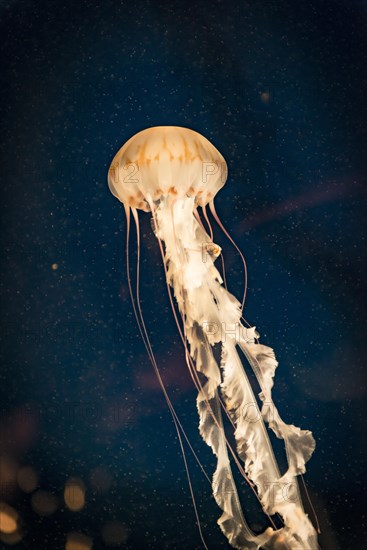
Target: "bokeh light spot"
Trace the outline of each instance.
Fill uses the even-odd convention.
[[[121,544],[126,542],[128,538],[130,530],[126,525],[119,521],[115,520],[111,520],[104,525],[102,529],[102,537],[106,545],[113,546],[117,546]]]
[[[9,534],[13,533],[17,530],[18,524],[18,514],[12,507],[5,503],[0,502],[0,530],[2,533]]]
[[[17,478],[18,484],[21,490],[26,493],[31,493],[36,489],[38,482],[38,476],[35,470],[30,466],[25,466],[20,468],[18,472]]]
[[[269,91],[264,91],[260,93],[260,98],[263,103],[267,104],[269,103],[271,99],[271,95]]]
[[[65,550],[92,550],[92,538],[86,535],[80,533],[72,532],[67,535],[67,540]]]
[[[6,544],[9,545],[15,545],[19,543],[22,539],[23,537],[21,532],[17,530],[18,531],[12,532],[14,533],[7,534],[0,532],[0,540]]]
[[[34,512],[41,516],[48,516],[53,514],[57,510],[58,506],[58,501],[57,497],[50,492],[42,490],[40,490],[32,495],[31,501]]]
[[[70,478],[67,482],[65,486],[64,493],[64,498],[66,506],[72,511],[80,511],[84,507],[85,503],[85,488],[84,484],[82,480],[77,478]]]

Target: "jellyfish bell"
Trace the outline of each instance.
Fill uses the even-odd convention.
[[[172,196],[176,198],[194,197],[197,205],[204,206],[210,201],[224,184],[227,176],[227,168],[225,160],[219,152],[205,137],[190,129],[172,126],[160,126],[146,129],[138,133],[128,140],[118,152],[112,162],[108,174],[108,181],[111,192],[125,205],[146,211],[151,209],[149,202],[153,199],[155,203],[165,196]]]
[[[316,447],[311,432],[286,423],[281,418],[272,398],[275,371],[278,364],[272,349],[259,343],[255,327],[245,327],[242,315],[243,305],[227,290],[223,269],[223,278],[214,264],[222,251],[213,241],[213,233],[206,210],[207,204],[220,227],[231,240],[215,210],[214,197],[225,183],[227,171],[223,157],[209,141],[193,130],[177,127],[163,126],[144,130],[135,135],[122,147],[113,160],[108,175],[108,183],[113,194],[124,204],[127,220],[127,277],[133,308],[141,335],[173,419],[184,455],[183,436],[197,459],[162,381],[150,341],[140,304],[139,291],[140,236],[138,210],[151,212],[154,232],[158,240],[166,276],[166,284],[173,313],[184,348],[184,358],[197,392],[200,434],[217,458],[215,473],[208,477],[216,503],[223,512],[217,523],[231,545],[241,550],[276,549],[314,550],[318,548],[316,531],[304,510],[298,487],[297,476],[305,472],[305,465]],[[234,465],[252,489],[271,525],[260,534],[252,532],[241,506],[232,470]],[[137,285],[135,295],[131,283],[129,256],[130,212],[135,220],[137,236]],[[286,471],[281,474],[268,434],[268,427],[284,442],[288,464]],[[239,349],[256,377],[259,393],[256,399],[240,354]],[[232,426],[236,448],[231,445],[227,436],[223,417],[227,417],[226,426]],[[193,491],[190,483],[192,499],[203,544],[207,548],[201,528]],[[220,346],[221,357],[219,362],[211,350],[215,344]],[[282,518],[283,526],[278,528],[271,517],[275,514]],[[178,315],[174,305],[174,297],[177,303]]]

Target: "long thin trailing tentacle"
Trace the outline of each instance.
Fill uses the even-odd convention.
[[[203,215],[204,213],[204,218],[208,226],[210,233],[211,240],[214,241],[213,229],[212,228],[205,205],[202,207]],[[223,253],[220,254],[220,255],[222,267],[221,274],[223,279],[224,287],[227,289],[226,273],[225,268],[225,263]]]
[[[241,306],[241,312],[243,311],[244,305],[246,298],[248,282],[247,266],[245,258],[242,252],[234,240],[230,235],[224,226],[219,217],[216,211],[214,201],[213,199],[209,204],[209,207],[214,218],[224,233],[233,245],[239,254],[243,264],[244,272],[244,289],[242,301]]]
[[[180,446],[183,459],[190,492],[200,536],[205,549],[208,550],[202,531],[201,524],[199,516],[189,470],[180,430],[181,430],[200,466],[202,466],[196,455],[179,420],[168,395],[157,365],[146,328],[140,305],[139,292],[139,285],[137,291],[138,314],[132,289],[130,274],[129,245],[130,237],[130,208],[125,207],[127,225],[126,240],[126,257],[127,277],[130,296],[132,303],[135,316],[142,339],[162,390],[173,419]],[[139,283],[140,247],[140,235],[138,219],[136,210],[133,208],[133,215],[136,223],[137,233],[137,247],[138,253],[137,260],[137,283]]]
[[[136,226],[137,242],[137,254],[136,277],[136,301],[137,309],[139,314],[137,322],[141,335],[144,344],[149,358],[152,364],[170,410],[186,441],[195,459],[206,478],[210,483],[210,479],[206,472],[195,451],[180,421],[168,394],[161,376],[159,370],[151,344],[141,307],[140,296],[140,228],[139,224],[138,213],[136,209],[131,208]]]

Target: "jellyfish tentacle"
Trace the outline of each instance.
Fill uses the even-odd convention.
[[[211,241],[214,241],[213,230],[207,213],[206,206],[207,205],[203,205],[202,208],[202,213],[203,211],[204,218],[208,226],[210,237]]]
[[[260,411],[237,352],[235,339],[228,338],[223,344],[222,359],[222,366],[224,373],[221,389],[225,399],[231,409],[236,427],[235,435],[238,453],[245,463],[245,468],[250,478],[256,485],[260,499],[265,510],[270,514],[280,513],[285,525],[280,531],[284,535],[289,547],[308,550],[318,548],[314,529],[301,504],[296,479],[291,473],[280,475]],[[297,537],[300,533],[302,537],[300,541]]]
[[[162,390],[173,420],[178,438],[187,478],[195,515],[201,540],[205,549],[208,550],[202,530],[189,470],[185,450],[181,435],[181,431],[194,456],[205,475],[208,477],[189,440],[170,399],[163,381],[160,374],[158,367],[150,342],[140,304],[139,293],[139,289],[137,286],[137,307],[136,305],[131,283],[130,272],[129,246],[130,242],[130,207],[124,205],[125,209],[127,225],[126,236],[126,260],[127,276],[129,291],[134,313],[141,336],[150,361],[153,366],[157,378]],[[140,252],[140,230],[137,212],[135,208],[131,208],[136,226],[137,238],[137,283],[139,282]]]
[[[175,410],[167,391],[159,371],[158,365],[154,355],[141,307],[140,298],[140,290],[139,286],[140,276],[140,228],[137,210],[135,208],[131,208],[136,226],[137,242],[137,253],[136,276],[136,308],[138,312],[136,319],[139,330],[145,347],[150,361],[152,364],[170,411],[178,425],[195,459],[207,480],[210,482],[210,478],[207,474],[190,441]],[[131,290],[130,296],[134,308],[135,306],[135,300]],[[129,256],[127,256],[127,266],[129,272]]]
[[[245,463],[245,471],[256,484],[260,498],[263,504],[263,497],[270,480],[279,479],[280,474],[270,442],[254,394],[235,347],[235,342],[227,336],[222,345],[222,358],[221,365],[223,372],[223,381],[221,386],[222,394],[235,424],[236,429],[235,434],[238,454]],[[261,452],[261,458],[259,454],[259,448]]]
[[[318,517],[309,494],[303,474],[300,474],[300,478],[302,482],[304,491],[305,491],[306,497],[310,506],[313,515],[316,528],[318,534],[321,534],[321,531]]]
[[[307,549],[316,547],[313,527],[299,503],[283,497],[284,484],[294,482],[295,475],[284,478],[280,474],[260,412],[236,348],[241,339],[232,333],[240,327],[241,311],[240,303],[222,286],[222,279],[214,264],[217,255],[207,250],[204,258],[197,254],[201,238],[207,247],[209,237],[194,217],[194,201],[189,197],[179,199],[168,196],[156,207],[157,235],[165,244],[165,259],[167,284],[172,286],[184,324],[184,334],[192,347],[194,331],[200,326],[203,333],[196,339],[204,350],[206,340],[212,345],[221,344],[223,377],[221,388],[225,403],[232,413],[236,428],[235,432],[238,453],[245,463],[245,470],[255,485],[266,513],[280,513],[286,526],[276,531],[269,529],[262,533],[263,541],[259,546],[269,549],[274,547]],[[218,374],[209,362],[203,370],[203,363],[195,347],[190,351],[197,369],[207,376],[207,382],[198,399],[202,434],[206,442],[211,445],[214,425],[225,441],[223,425],[212,410],[221,403],[216,394],[218,386]],[[237,536],[247,542],[239,543],[241,548],[251,548],[251,544],[258,544],[259,536],[253,535],[248,527],[237,534],[238,522],[234,521],[232,500],[228,506],[232,523],[225,533],[232,546]],[[251,423],[244,413],[244,407],[250,404],[256,409],[257,421]],[[210,413],[212,421],[211,428],[202,429],[209,420]],[[220,465],[225,464],[224,455],[218,454]],[[200,408],[200,400],[205,401],[205,409]],[[220,498],[223,499],[224,489],[221,484]],[[224,515],[224,521],[230,519]],[[217,474],[216,481],[221,477]]]
[[[195,332],[191,324],[186,322],[188,318],[183,314],[184,330],[182,335],[174,309],[173,304],[171,304],[181,336],[185,344],[186,336],[191,345],[190,356],[196,359],[196,368],[206,376],[208,381],[203,388],[200,382],[192,373],[192,366],[188,359],[188,366],[199,392],[197,403],[200,419],[200,432],[203,438],[212,449],[219,459],[217,468],[212,480],[213,492],[215,498],[223,513],[218,523],[226,536],[233,546],[242,549],[246,548],[250,550],[259,548],[268,540],[268,536],[256,536],[249,528],[243,516],[232,474],[228,457],[227,442],[224,431],[217,388],[220,382],[220,375],[218,367],[211,353],[210,347],[205,349],[202,339],[194,337]],[[182,270],[178,268],[172,269],[175,255],[181,256],[182,251],[178,246],[176,231],[173,227],[170,233],[171,247],[167,247],[164,255],[161,239],[167,242],[166,233],[152,203],[151,205],[156,235],[158,239],[166,270],[167,284],[173,286],[176,298],[181,312],[185,312],[182,278]],[[200,236],[206,242],[208,237],[201,225]],[[171,208],[168,216],[171,224],[175,223]],[[188,250],[195,250],[195,247],[187,247]]]
[[[205,376],[207,381],[199,393],[197,399],[197,407],[199,415],[199,430],[202,437],[217,458],[217,464],[212,481],[213,496],[223,512],[217,523],[232,546],[239,549],[255,550],[265,543],[267,537],[259,537],[251,531],[243,515],[235,483],[233,477],[228,452],[221,411],[221,406],[218,389],[221,379],[219,368],[213,356],[208,342],[199,325],[195,325],[190,331],[188,338],[191,350],[191,356],[195,361],[197,370]]]
[[[159,223],[154,204],[149,203],[152,209],[154,222],[156,229],[155,233],[158,239],[166,274],[168,292],[174,317],[185,349],[185,357],[190,374],[200,395],[204,396],[208,410],[211,410],[210,404],[197,373],[201,372],[212,381],[214,380],[214,388],[218,387],[220,380],[220,376],[217,364],[212,355],[207,364],[213,366],[207,371],[203,368],[204,360],[198,361],[197,352],[188,350],[187,342],[193,344],[190,327],[196,324],[195,317],[190,318],[186,311],[187,285],[184,281],[183,274],[187,269],[187,257],[185,252],[198,252],[198,247],[187,244],[183,247],[184,238],[177,239],[173,209],[177,199],[173,198],[169,202],[170,219],[171,227],[170,235],[173,243],[171,249],[166,246],[166,255],[164,252],[159,230]],[[194,232],[196,240],[206,245],[208,244],[215,248],[220,248],[210,241],[204,228],[195,214],[195,209],[193,213],[200,227],[196,226]],[[253,490],[256,497],[260,501],[252,483],[243,469],[236,455],[224,434],[226,444],[241,474]],[[178,303],[183,325],[183,330],[179,324],[171,296],[170,285],[174,288],[175,296]],[[208,279],[204,278],[201,282],[214,300],[216,304],[220,301],[214,297],[215,291],[208,283]],[[207,349],[205,345],[206,337],[202,333],[201,338],[201,353]],[[219,402],[231,423],[233,421],[219,396]],[[222,283],[221,277],[212,264],[217,282]],[[218,376],[213,376],[214,369],[218,369]],[[173,263],[177,266],[172,271],[174,275],[170,272]],[[270,522],[275,527],[272,519],[268,516]],[[193,360],[194,356],[196,360],[194,365]],[[213,261],[214,255],[210,254]],[[202,275],[198,274],[199,280]],[[211,411],[214,419],[213,411]]]
[[[313,453],[315,446],[315,442],[310,431],[300,429],[293,425],[286,424],[280,417],[271,396],[271,390],[277,362],[272,349],[257,342],[257,334],[254,327],[246,329],[240,324],[238,344],[252,367],[261,389],[259,396],[263,403],[261,414],[264,419],[277,437],[284,440],[288,464],[288,471],[279,478],[279,483],[286,487],[292,487],[293,493],[292,499],[296,500],[299,508],[303,511],[303,506],[296,476],[305,473],[305,465]],[[247,286],[247,271],[245,259],[234,241],[224,227],[216,211],[213,200],[209,205],[212,213],[217,222],[240,254],[244,265],[246,284]],[[312,539],[312,544],[317,544],[313,527],[305,514],[303,514],[304,531],[308,532],[308,537]],[[246,294],[245,290],[242,305],[242,310]],[[247,338],[242,336],[245,331]]]
[[[315,448],[315,441],[310,430],[303,430],[291,424],[286,424],[281,418],[272,398],[272,387],[274,383],[275,370],[278,366],[273,349],[265,345],[252,343],[255,335],[255,326],[251,331],[253,336],[247,341],[243,337],[239,342],[240,347],[252,367],[261,389],[259,396],[263,404],[261,413],[264,419],[275,434],[280,439],[284,439],[288,464],[288,470],[282,477],[285,482],[294,484],[297,491],[299,504],[302,505],[296,476],[306,472],[305,464],[310,458]]]
[[[241,318],[247,326],[247,327],[251,328],[251,324],[244,318],[243,313],[244,306],[247,294],[248,286],[248,282],[247,263],[244,255],[239,247],[224,226],[216,210],[215,206],[214,199],[209,203],[210,210],[214,218],[221,229],[233,245],[240,257],[243,265],[244,273],[244,290],[241,305]],[[224,260],[222,255],[222,267],[224,274],[223,276],[225,289],[228,290],[225,278]]]
[[[183,344],[185,349],[185,357],[190,375],[198,392],[203,395],[206,405],[217,423],[216,417],[211,410],[209,400],[205,397],[206,393],[203,390],[203,386],[198,376],[197,371],[205,373],[205,369],[201,369],[195,364],[192,356],[193,352],[188,349],[189,335],[189,331],[187,322],[185,322],[186,316],[184,311],[180,311],[183,325],[183,329],[181,329],[172,299],[170,284],[174,287],[176,299],[181,306],[185,309],[185,299],[179,300],[178,296],[183,297],[183,289],[176,291],[182,287],[182,274],[181,270],[176,270],[176,274],[175,281],[172,282],[170,274],[167,267],[171,261],[168,258],[168,253],[165,254],[159,230],[159,225],[156,213],[156,209],[150,198],[148,200],[153,216],[154,228],[154,232],[158,240],[166,275],[166,281],[168,294],[174,318]],[[254,491],[256,497],[258,497],[254,487],[242,467],[234,451],[224,435],[228,450],[229,450],[241,474]],[[223,404],[222,400],[218,397],[220,404],[231,422],[229,414]],[[197,252],[197,248],[191,248],[187,247],[187,250]],[[204,232],[204,241],[200,241],[207,243],[207,234]],[[176,239],[174,237],[175,247],[178,250]],[[272,520],[269,515],[269,521],[273,524]],[[176,234],[172,229],[172,235]],[[219,381],[214,387],[217,388]],[[171,221],[174,221],[171,215]],[[202,344],[204,347],[204,340]],[[213,357],[213,361],[216,363]]]
[[[206,205],[203,205],[202,208],[203,214],[210,231],[211,240],[214,241],[213,230],[206,208]],[[221,273],[223,281],[224,286],[228,291],[226,277],[225,264],[224,257],[223,253],[220,254],[221,262]],[[245,287],[246,285],[248,283],[245,283]]]
[[[207,262],[198,257],[197,251],[201,238],[206,237],[203,244],[207,245],[208,237],[194,217],[194,201],[189,198],[178,201],[167,196],[166,200],[161,200],[154,212],[156,235],[159,240],[166,270],[167,285],[172,286],[184,324],[184,334],[192,347],[194,341],[193,335],[198,326],[202,328],[205,323],[205,319],[212,318],[219,322],[222,311],[220,293],[225,291],[221,284],[222,280],[214,265],[211,253]],[[206,350],[206,366],[202,358],[206,339],[202,336],[196,340],[201,350],[201,359],[194,345],[191,351],[191,356],[195,360],[197,369],[207,377],[207,383],[200,389],[198,400],[198,406],[201,417],[200,428],[205,441],[211,446],[217,440],[215,449],[218,457],[219,467],[213,480],[213,492],[220,507],[226,507],[219,521],[223,531],[233,546],[242,549],[263,548],[272,549],[282,530],[275,531],[269,528],[259,535],[252,533],[240,512],[238,497],[233,481],[228,497],[225,483],[231,480],[226,446],[232,451],[226,438],[222,421],[212,410],[216,406],[220,411],[220,402],[217,391],[220,380],[217,364],[211,362]],[[239,316],[239,303],[227,292],[227,307],[230,311],[235,304],[236,315]],[[289,548],[290,536],[285,532],[282,548]],[[221,338],[214,338],[210,343],[220,342]],[[175,206],[173,216],[171,210],[173,199]],[[165,241],[165,254],[162,246],[161,241]],[[224,448],[219,446],[219,441],[223,442]],[[217,437],[212,439],[214,431]],[[234,460],[238,461],[233,453]],[[211,423],[208,429],[209,419]]]
[[[221,221],[216,211],[214,199],[210,201],[209,206],[211,212],[214,218],[219,226],[235,248],[240,256],[241,260],[243,264],[244,272],[244,289],[243,296],[241,304],[241,312],[243,311],[244,305],[246,298],[248,284],[248,280],[247,265],[244,255],[234,240],[228,232]]]

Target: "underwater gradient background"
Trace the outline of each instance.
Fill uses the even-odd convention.
[[[274,347],[279,361],[274,396],[284,419],[313,431],[317,444],[305,480],[322,529],[321,549],[360,550],[366,541],[365,294],[366,254],[364,209],[366,169],[366,67],[367,5],[365,1],[207,1],[186,4],[181,1],[16,1],[0,2],[1,69],[1,252],[0,499],[20,515],[20,529],[11,536],[1,531],[0,548],[39,550],[73,548],[87,548],[166,549],[202,549],[174,426],[140,338],[129,301],[125,269],[125,221],[123,208],[108,190],[106,176],[112,157],[126,140],[141,129],[156,125],[180,125],[192,128],[211,140],[228,162],[229,178],[216,200],[218,213],[246,256],[250,281],[244,316],[260,330],[262,342]],[[215,458],[199,436],[195,391],[189,378],[167,298],[160,256],[148,214],[142,214],[142,305],[156,355],[173,404],[207,472],[214,471]],[[189,452],[188,459],[204,536],[210,550],[229,548],[216,523],[219,513],[206,480]],[[224,249],[229,289],[240,298],[243,287],[243,270],[238,256],[216,226],[215,239]],[[248,488],[241,483],[241,499],[255,530],[266,526]],[[64,503],[65,482],[75,477],[83,495],[75,512]]]

